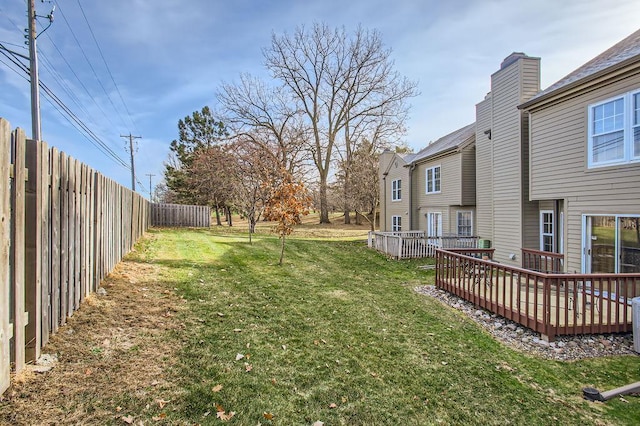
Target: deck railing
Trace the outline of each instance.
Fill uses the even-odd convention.
[[[564,254],[522,248],[522,268],[547,273],[560,273],[564,272]]]
[[[486,309],[540,333],[552,340],[558,335],[628,332],[632,331],[632,298],[640,296],[640,274],[568,274],[546,273],[514,267],[453,251],[437,249],[436,254],[436,286]]]
[[[478,237],[456,236],[430,236],[424,231],[397,231],[395,232],[369,232],[368,243],[369,247],[383,253],[396,259],[435,257],[435,250],[439,248],[476,248],[478,244]]]

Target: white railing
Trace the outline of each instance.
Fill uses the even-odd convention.
[[[425,231],[406,231],[386,232],[374,231],[369,233],[368,240],[368,246],[376,250],[396,259],[435,257],[435,250],[441,248],[477,248],[478,237],[448,236],[428,236]]]

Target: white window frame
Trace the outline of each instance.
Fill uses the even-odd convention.
[[[553,210],[540,210],[539,220],[540,240],[540,251],[554,252],[556,239],[555,234],[555,215]],[[547,222],[545,222],[545,215],[551,215],[551,219],[550,223],[551,227],[551,232],[545,232],[544,227]],[[551,236],[551,250],[545,250],[545,246],[544,242],[545,238]]]
[[[394,179],[396,180],[392,180],[392,185],[391,189],[392,195],[392,201],[401,201],[402,197],[401,196],[402,187],[401,189],[401,179]]]
[[[427,237],[442,237],[442,212],[427,212]],[[435,227],[435,233],[433,232]]]
[[[426,169],[425,172],[425,194],[436,194],[441,192],[442,184],[442,173],[441,166],[437,165]],[[429,188],[429,172],[433,173],[432,174],[432,187],[430,192]],[[436,169],[438,174],[438,180],[435,179]],[[438,184],[438,191],[435,188],[436,181]]]
[[[636,97],[640,97],[640,90],[635,90],[588,105],[588,139],[587,160],[588,168],[594,168],[614,165],[627,164],[640,161],[640,152],[635,152],[634,130],[640,127],[640,119],[636,120],[634,106],[634,101]],[[622,117],[623,119],[622,128],[608,132],[609,133],[623,131],[623,153],[622,158],[605,161],[600,161],[596,162],[594,159],[594,139],[595,137],[607,134],[607,132],[603,132],[599,134],[594,134],[594,110],[598,107],[619,100],[623,100],[623,112]]]
[[[473,211],[469,210],[459,210],[457,211],[456,212],[456,230],[457,236],[462,236],[469,237],[473,236]],[[465,214],[468,213],[469,215],[469,225],[463,225],[465,228],[468,227],[470,231],[469,235],[462,235],[460,232],[460,226],[461,228],[460,220],[460,216],[461,214]]]
[[[393,215],[391,219],[392,219],[392,232],[400,232],[402,229],[402,216],[398,215]]]

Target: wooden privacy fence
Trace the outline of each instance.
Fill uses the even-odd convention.
[[[477,305],[540,333],[552,340],[558,335],[628,332],[632,331],[633,320],[632,299],[640,295],[640,274],[568,274],[539,272],[505,265],[492,261],[490,253],[484,253],[493,249],[475,250],[436,250],[436,286],[465,299]]]
[[[162,203],[153,203],[151,206],[151,226],[178,227],[210,227],[211,212],[209,206],[186,205]]]
[[[37,360],[51,333],[55,333],[78,308],[87,295],[97,289],[101,281],[133,246],[149,227],[149,203],[139,195],[109,179],[55,148],[48,148],[46,143],[26,139],[22,129],[11,130],[9,122],[0,117],[0,394],[9,387],[11,366],[16,373],[21,371],[27,363]]]

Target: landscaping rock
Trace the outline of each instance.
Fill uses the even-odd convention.
[[[540,335],[509,320],[484,310],[463,299],[432,286],[419,286],[414,289],[418,293],[433,297],[444,303],[466,314],[473,320],[482,326],[498,340],[509,346],[527,353],[532,353],[548,359],[565,360],[572,360],[613,355],[637,355],[633,350],[633,333],[611,335],[567,336],[557,336],[555,342],[548,342],[542,339]]]

